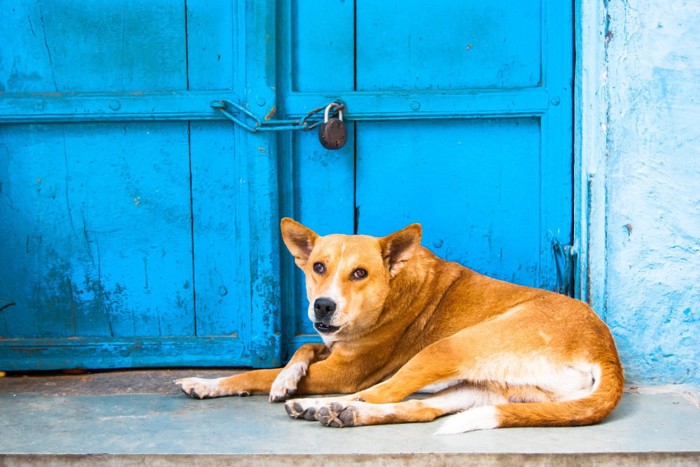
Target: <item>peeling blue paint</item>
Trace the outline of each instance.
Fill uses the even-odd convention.
[[[607,146],[606,217],[595,222],[604,222],[607,234],[605,252],[606,265],[605,302],[607,320],[616,338],[629,381],[647,384],[685,383],[700,386],[700,185],[700,116],[697,102],[700,88],[700,3],[686,0],[630,0],[626,2],[608,2],[606,8],[608,35],[605,68],[601,72],[608,98],[606,129]]]

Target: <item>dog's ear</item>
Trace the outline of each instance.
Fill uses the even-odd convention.
[[[280,224],[283,240],[288,249],[295,259],[296,264],[301,268],[305,265],[313,248],[318,235],[314,232],[301,224],[289,218],[283,218]]]
[[[422,233],[422,229],[420,224],[415,223],[410,225],[405,228],[386,237],[379,239],[383,257],[388,266],[391,276],[395,277],[405,264],[413,255],[420,245]]]

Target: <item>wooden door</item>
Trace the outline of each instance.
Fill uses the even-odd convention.
[[[239,365],[268,366],[279,364],[279,302],[277,206],[274,143],[271,137],[250,134],[231,125],[210,103],[222,99],[243,100],[250,96],[261,111],[275,104],[265,65],[269,52],[263,37],[270,30],[264,3],[254,9],[241,2],[222,0],[84,2],[72,0],[17,1],[0,10],[0,241],[0,370],[205,365]]]
[[[337,99],[347,104],[346,119],[351,127],[347,145],[339,151],[326,151],[315,142],[315,135],[297,134],[288,137],[281,173],[288,190],[282,209],[320,233],[340,232],[385,235],[416,221],[424,227],[423,244],[441,256],[497,278],[549,289],[561,288],[563,274],[555,253],[572,241],[572,123],[573,23],[571,3],[546,0],[502,0],[494,2],[443,0],[433,2],[405,1],[357,2],[294,2],[282,9],[281,57],[284,71],[280,75],[284,113],[297,115],[323,99]],[[284,273],[288,280],[285,335],[292,348],[312,336],[300,274],[287,264]]]
[[[0,270],[0,369],[189,365],[275,365],[300,343],[313,339],[300,276],[287,252],[280,256],[278,217],[290,215],[323,234],[336,232],[384,235],[415,221],[424,225],[424,244],[440,255],[499,278],[552,289],[560,287],[562,275],[553,251],[572,241],[572,4],[547,0],[481,2],[452,0],[379,2],[308,0],[295,2],[203,0],[136,2],[125,0],[88,5],[74,0],[18,1],[0,12],[0,184],[0,242],[3,260]],[[299,118],[320,105],[339,99],[347,105],[348,143],[338,152],[322,149],[314,132],[250,132],[227,120],[210,104],[224,100],[237,103],[263,120]]]

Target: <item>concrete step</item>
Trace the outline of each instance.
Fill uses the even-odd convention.
[[[700,465],[700,412],[693,391],[638,389],[629,389],[610,418],[596,426],[568,428],[530,428],[493,430],[446,436],[433,436],[440,423],[390,425],[342,429],[325,428],[316,423],[289,419],[281,404],[270,404],[264,396],[216,399],[200,401],[187,398],[172,384],[172,380],[184,376],[214,377],[230,374],[230,370],[157,370],[98,373],[76,376],[40,376],[0,378],[0,465],[286,465],[338,465],[350,463],[358,465],[602,465],[619,464],[650,465]]]

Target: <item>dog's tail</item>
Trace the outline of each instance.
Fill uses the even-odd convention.
[[[482,429],[517,427],[574,426],[595,424],[607,417],[617,405],[622,395],[624,383],[622,369],[618,361],[607,361],[600,364],[600,372],[597,385],[591,393],[579,399],[555,402],[509,403],[493,406],[484,406],[474,408],[450,417],[436,434],[453,434]]]

